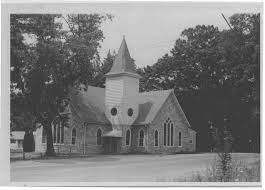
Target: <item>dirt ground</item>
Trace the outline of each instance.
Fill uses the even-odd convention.
[[[42,160],[31,160],[11,162],[11,181],[14,182],[150,182],[163,181],[172,178],[179,178],[187,176],[194,172],[204,169],[214,160],[216,154],[208,153],[202,154],[187,154],[165,155],[102,155],[83,158],[56,159]],[[244,162],[253,162],[259,160],[261,155],[257,154],[243,153],[234,153],[232,157],[236,160],[240,160]]]

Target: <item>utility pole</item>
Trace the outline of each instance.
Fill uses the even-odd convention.
[[[232,31],[233,29],[230,24],[227,20],[223,13],[221,13],[222,16],[230,28]]]

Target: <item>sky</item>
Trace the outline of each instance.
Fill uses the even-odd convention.
[[[23,4],[23,6],[14,6],[16,12],[39,13],[52,13],[73,14],[81,13],[90,14],[95,13],[106,14],[110,14],[114,17],[111,21],[107,21],[101,25],[105,39],[101,44],[100,53],[101,59],[105,58],[109,50],[117,52],[124,36],[126,40],[131,56],[135,61],[137,67],[141,67],[154,64],[160,58],[165,54],[170,52],[174,45],[176,39],[180,37],[181,32],[185,29],[199,25],[213,25],[217,27],[221,30],[229,28],[221,14],[222,12],[227,19],[232,15],[236,13],[255,13],[262,12],[262,4],[257,2],[251,3],[244,2],[224,3],[174,2],[161,3],[157,2],[132,2],[120,3],[122,2],[111,3],[101,2],[101,3],[47,4],[37,4],[34,6],[30,4]]]
[[[236,13],[254,13],[261,12],[262,7],[258,4],[241,3],[231,4],[224,4],[216,3],[212,4],[194,3],[185,4],[177,3],[165,4],[134,4],[126,5],[122,4],[102,5],[88,7],[88,11],[95,11],[101,13],[111,13],[114,17],[112,21],[108,21],[101,26],[105,37],[100,52],[101,57],[104,58],[109,50],[117,52],[120,46],[124,34],[132,58],[136,61],[136,66],[141,67],[153,64],[166,53],[170,52],[174,45],[175,40],[180,37],[181,31],[187,28],[202,24],[207,25],[212,25],[217,26],[219,30],[228,29],[228,25],[220,14],[223,13],[227,18]]]

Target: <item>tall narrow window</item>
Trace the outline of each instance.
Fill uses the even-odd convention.
[[[54,124],[53,129],[53,143],[56,143],[56,132],[57,126],[58,125]]]
[[[52,128],[53,142],[53,143],[58,144],[63,144],[64,142],[64,126],[60,123],[56,123],[56,124],[54,123]]]
[[[171,120],[170,119],[169,117],[165,122],[164,125],[164,146],[173,146],[173,141],[174,139],[173,134],[174,136],[173,131],[173,124]]]
[[[171,136],[171,146],[173,146],[173,135],[174,137],[173,128],[173,124],[171,122],[171,134],[170,132]]]
[[[168,132],[167,135],[167,144],[169,147],[170,143],[170,123],[168,123],[167,128],[168,129],[167,132]]]
[[[72,131],[72,144],[75,145],[76,143],[76,128],[73,128]]]
[[[164,123],[164,144],[166,147],[166,136],[167,138],[166,133],[166,123]]]
[[[181,135],[182,135],[180,131],[179,133],[179,139],[178,146],[182,146],[182,140],[181,137],[182,139]]]
[[[101,132],[102,134],[100,127],[97,131],[97,145],[101,145]]]
[[[159,144],[158,139],[158,132],[159,131],[155,130],[154,137],[154,146],[158,146],[158,142]]]
[[[129,146],[130,144],[131,138],[130,140],[131,136],[129,128],[126,132],[126,145]]]
[[[62,124],[60,130],[61,128],[61,144],[65,143],[64,142],[64,126]]]
[[[57,140],[56,138],[57,141],[55,142],[59,144],[60,142],[60,124],[58,124],[57,127],[56,132],[57,130]]]
[[[47,139],[46,135],[46,131],[43,126],[42,131],[42,143],[46,143],[46,137]]]
[[[139,146],[143,146],[144,144],[144,132],[141,128],[139,135]]]

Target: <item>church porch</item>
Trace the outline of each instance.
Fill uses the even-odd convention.
[[[106,154],[117,154],[121,152],[122,142],[122,131],[117,130],[113,130],[109,132],[106,132],[108,133],[102,135],[103,152]]]

